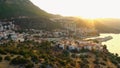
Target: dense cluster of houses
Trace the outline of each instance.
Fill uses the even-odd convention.
[[[17,41],[22,42],[26,40],[33,40],[37,42],[41,42],[41,40],[50,40],[47,38],[56,38],[67,37],[68,35],[67,31],[63,30],[57,30],[51,31],[39,30],[31,29],[32,33],[26,32],[27,33],[23,32],[24,33],[15,32],[15,24],[14,26],[13,22],[8,22],[10,21],[6,22],[0,22],[0,44],[6,43],[10,40],[12,40],[17,42],[19,42]]]
[[[15,25],[11,22],[0,22],[0,31],[3,31],[10,30],[14,29]]]
[[[7,21],[9,22],[0,22],[0,44],[7,42],[10,40],[17,41],[24,41],[24,34],[16,33],[15,30],[15,24],[14,26],[13,22],[9,21],[11,22]]]
[[[99,43],[95,43],[91,41],[75,40],[74,39],[70,40],[69,38],[70,34],[67,30],[56,30],[52,31],[38,30],[31,29],[32,32],[34,32],[30,34],[28,33],[17,33],[14,31],[15,27],[16,26],[12,23],[14,22],[0,22],[0,44],[7,42],[9,40],[17,41],[22,42],[26,40],[33,40],[33,41],[41,43],[42,40],[52,41],[56,41],[54,45],[58,46],[58,48],[65,49],[67,49],[71,51],[73,50],[77,50],[78,51],[82,49],[95,50],[99,50],[100,52],[103,48],[103,46]],[[68,38],[68,39],[64,39],[64,38]],[[82,31],[81,29],[80,31]]]
[[[55,38],[64,37],[68,37],[69,36],[69,32],[65,30],[55,30],[51,31],[39,30],[31,29],[32,33],[33,31],[32,36],[38,36],[44,38]]]
[[[57,42],[56,41],[56,46],[57,46],[62,49],[67,49],[71,51],[74,50],[80,51],[82,49],[91,50],[95,50],[102,51],[103,49],[103,45],[100,43],[96,43],[92,41],[88,41],[78,40],[65,40]]]
[[[41,43],[43,41],[41,40],[53,41],[55,42],[54,46],[55,45],[62,49],[77,50],[78,51],[82,49],[95,50],[100,50],[100,52],[103,48],[103,46],[99,43],[95,43],[91,41],[87,41],[73,40],[75,39],[70,40],[71,37],[72,39],[71,34],[73,33],[70,33],[66,30],[57,30],[51,31],[37,30],[32,29],[30,30],[34,33],[32,34],[30,34],[26,36],[27,38],[27,40],[33,40],[33,41]],[[86,31],[88,30],[86,29],[85,29]]]

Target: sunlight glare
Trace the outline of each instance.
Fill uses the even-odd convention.
[[[120,4],[119,5],[119,0],[53,0],[55,1],[47,0],[31,0],[31,1],[42,9],[50,13],[55,14],[59,14],[65,16],[79,16],[85,18],[93,19],[98,18],[120,18],[120,16],[119,12],[120,12],[119,8]]]

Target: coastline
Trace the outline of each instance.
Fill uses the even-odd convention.
[[[101,34],[114,34],[112,33],[101,33],[100,35],[94,36],[92,36],[84,37],[84,40],[96,40],[100,42],[105,42],[110,40],[114,38],[110,35],[102,36]]]

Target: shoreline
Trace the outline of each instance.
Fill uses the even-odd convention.
[[[84,38],[84,40],[96,40],[102,43],[103,42],[109,41],[110,40],[114,38],[111,36],[100,37],[100,35],[98,36],[94,36],[90,37],[92,36]]]

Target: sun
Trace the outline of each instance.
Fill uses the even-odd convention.
[[[83,13],[78,12],[77,11],[75,15],[80,15],[78,17],[86,19],[95,20],[96,19],[109,17],[110,16],[105,16],[105,14],[103,15],[99,13],[94,11],[95,10],[91,10],[91,11]],[[87,10],[86,9],[86,11],[87,11]]]
[[[91,20],[94,20],[98,18],[102,18],[101,17],[91,16],[80,16],[83,18]]]
[[[100,18],[101,17],[97,17],[85,16],[74,16],[78,18],[87,20],[92,21]]]

